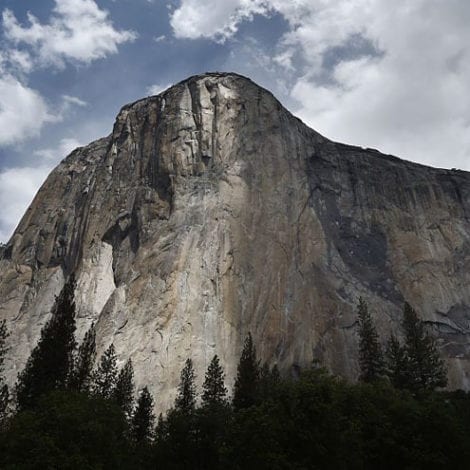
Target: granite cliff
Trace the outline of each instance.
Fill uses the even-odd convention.
[[[261,358],[284,369],[307,365],[315,358],[335,372],[354,379],[358,373],[355,306],[360,295],[367,300],[383,337],[399,327],[404,300],[410,302],[438,336],[441,350],[448,363],[450,387],[470,387],[470,173],[430,168],[367,149],[336,143],[316,133],[291,114],[268,92],[240,75],[212,73],[190,78],[166,91],[123,107],[109,136],[74,151],[58,165],[41,188],[7,245],[0,252],[0,318],[6,318],[10,329],[11,352],[6,369],[12,383],[35,343],[68,273],[77,272],[78,338],[96,321],[99,353],[113,341],[121,363],[132,357],[138,386],[148,384],[163,409],[172,402],[183,363],[191,355],[200,381],[213,354],[218,353],[226,369],[228,386],[232,385],[243,338],[251,330]]]

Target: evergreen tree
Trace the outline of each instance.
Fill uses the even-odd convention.
[[[99,365],[93,376],[93,390],[94,394],[106,399],[112,398],[112,395],[116,385],[118,371],[117,370],[115,349],[113,344],[111,344],[101,357]]]
[[[73,364],[73,352],[76,345],[74,337],[75,325],[75,310],[74,293],[76,285],[75,279],[72,275],[56,299],[52,312],[52,316],[41,331],[41,336],[37,345],[33,350],[26,364],[25,368],[20,374],[16,387],[17,409],[24,409],[34,407],[40,397],[47,392],[58,389],[64,389],[67,384]]]
[[[386,373],[393,386],[400,389],[404,388],[406,384],[407,358],[404,348],[400,344],[396,336],[392,334],[389,339],[386,351]]]
[[[226,404],[227,390],[224,383],[224,373],[219,361],[218,355],[215,355],[211,361],[208,367],[203,385],[202,402],[203,406],[209,407],[222,405]]]
[[[73,390],[80,392],[89,392],[92,378],[92,371],[96,356],[96,335],[95,328],[93,323],[87,332],[80,346],[76,357],[74,363],[73,371],[71,375],[69,387]]]
[[[438,387],[444,387],[447,383],[447,373],[443,362],[439,355],[434,338],[426,332],[424,323],[418,317],[414,309],[407,303],[405,302],[403,322],[403,326],[405,337],[405,351],[407,360],[406,377],[407,382],[406,387],[413,391],[432,390]]]
[[[155,440],[156,444],[163,443],[167,440],[168,436],[168,427],[166,422],[161,412],[158,417],[154,435]]]
[[[186,361],[185,365],[181,372],[180,381],[178,388],[178,394],[175,401],[175,409],[184,413],[185,414],[191,414],[195,410],[196,396],[195,375],[192,361],[189,357]]]
[[[271,398],[276,394],[277,388],[280,382],[280,376],[279,371],[276,365],[270,369],[268,364],[265,362],[260,370],[259,385],[259,390],[258,395],[261,401],[265,401]]]
[[[147,443],[152,439],[153,435],[154,420],[153,407],[153,399],[147,387],[144,387],[138,399],[131,423],[131,433],[133,440],[137,443]]]
[[[6,354],[8,349],[6,345],[6,339],[8,338],[9,334],[7,329],[5,319],[0,324],[0,424],[5,416],[8,407],[9,399],[9,391],[8,387],[5,382],[4,375],[4,362]]]
[[[129,359],[121,370],[117,378],[116,385],[113,394],[114,399],[125,414],[127,418],[130,416],[132,411],[133,405],[134,383],[133,379],[134,375],[133,367],[131,359]]]
[[[236,410],[247,408],[256,404],[258,397],[260,373],[259,363],[256,356],[256,351],[251,334],[250,332],[245,340],[244,346],[237,369],[237,375],[234,387],[233,405]]]
[[[382,349],[379,340],[377,332],[368,309],[367,303],[360,297],[358,308],[358,318],[359,336],[360,340],[359,345],[359,360],[361,372],[359,379],[365,382],[371,382],[375,381],[383,376],[385,367]]]

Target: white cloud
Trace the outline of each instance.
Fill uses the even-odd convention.
[[[0,173],[0,242],[4,242],[8,241],[20,219],[31,202],[38,189],[51,169],[47,166],[40,166],[38,167],[12,168]]]
[[[203,37],[210,38],[223,42],[228,38],[234,35],[237,30],[239,23],[244,20],[251,20],[254,14],[266,14],[268,11],[268,2],[264,0],[226,0],[222,1],[218,0],[183,0],[179,8],[172,12],[170,22],[174,33],[177,38],[185,38],[194,39]]]
[[[277,0],[255,1],[232,0],[221,2],[214,0],[182,0],[180,6],[172,13],[171,22],[175,36],[189,38],[205,37],[220,41],[236,34],[239,24],[256,13],[265,14],[275,11],[284,16],[290,28],[277,45],[278,52],[272,61],[293,79],[291,95],[298,103],[296,112],[311,126],[331,138],[360,145],[376,147],[383,151],[432,165],[470,169],[470,100],[466,99],[470,74],[470,3],[464,0],[451,0],[444,2],[424,0],[398,0],[392,4],[387,0]],[[363,48],[357,49],[358,38]]]
[[[55,6],[48,24],[43,24],[32,14],[28,14],[29,26],[21,26],[12,12],[6,8],[2,13],[5,42],[0,54],[0,145],[10,145],[38,135],[45,123],[61,121],[72,106],[86,106],[85,102],[79,98],[67,95],[62,95],[62,102],[52,111],[40,93],[27,85],[26,75],[37,66],[53,65],[62,68],[66,61],[87,63],[116,52],[118,45],[135,39],[135,34],[130,31],[121,31],[114,28],[105,10],[100,9],[94,0],[55,0]]]
[[[66,61],[89,63],[95,60],[117,52],[118,45],[134,40],[136,36],[135,32],[115,29],[109,18],[106,10],[100,9],[94,0],[55,0],[55,6],[48,24],[42,24],[32,13],[28,14],[29,26],[21,26],[12,12],[7,9],[3,11],[3,25],[5,36],[11,42],[28,46],[34,53],[34,59],[36,64],[43,66],[53,65],[59,67],[63,67]]]
[[[37,150],[34,154],[38,156],[48,162],[56,163],[67,156],[74,150],[82,145],[79,141],[74,138],[63,138],[56,147],[49,148]]]
[[[13,76],[9,75],[0,76],[0,145],[9,145],[20,141],[28,137],[38,135],[44,123],[56,120],[49,112],[47,104],[38,92],[26,86]]]
[[[164,91],[172,85],[169,83],[168,83],[164,85],[156,84],[149,86],[146,91],[147,95],[150,96],[157,95]]]
[[[42,149],[34,152],[37,162],[36,166],[19,167],[6,169],[0,173],[0,242],[7,242],[27,208],[31,203],[34,197],[47,176],[56,164],[68,155],[75,149],[81,146],[80,142],[73,138],[63,138],[56,147]]]
[[[84,101],[77,97],[69,95],[64,95],[62,96],[64,103],[71,105],[75,105],[80,107],[84,107],[87,106],[87,102]]]
[[[470,20],[470,7],[468,3],[455,0],[443,3],[415,0],[412,4],[404,0],[395,2],[393,6],[384,0],[373,2],[362,0],[352,3],[344,0],[340,2],[324,2],[324,8],[305,17],[302,23],[291,31],[285,39],[287,48],[297,47],[301,50],[305,63],[303,74],[293,87],[292,95],[300,104],[297,111],[310,125],[330,138],[378,148],[383,151],[431,165],[470,169],[470,102],[465,99],[470,81],[470,31],[467,26]],[[317,78],[324,73],[322,59],[328,49],[348,43],[348,37],[359,34],[380,50],[381,54],[366,54],[361,57],[344,58],[334,66],[327,84]]]

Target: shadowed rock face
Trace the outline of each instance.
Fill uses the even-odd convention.
[[[208,74],[188,79],[161,94],[125,106],[118,115],[112,134],[72,153],[51,173],[0,256],[0,318],[6,318],[12,333],[8,372],[11,382],[23,366],[43,327],[54,299],[69,272],[77,271],[78,336],[82,337],[92,321],[96,321],[99,353],[114,341],[121,363],[132,357],[138,386],[149,384],[163,410],[172,402],[184,360],[192,356],[200,382],[211,357],[217,352],[226,368],[228,386],[232,386],[243,338],[251,330],[261,358],[284,369],[307,365],[315,358],[339,374],[355,379],[358,370],[355,307],[360,295],[368,301],[382,336],[398,329],[404,299],[411,303],[439,336],[442,353],[449,359],[451,387],[470,388],[470,173],[429,168],[366,149],[335,143],[314,132],[283,108],[270,93],[236,74]]]

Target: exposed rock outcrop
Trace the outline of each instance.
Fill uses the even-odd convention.
[[[367,300],[383,336],[398,328],[404,299],[411,303],[439,335],[441,350],[449,362],[451,387],[470,388],[470,173],[433,169],[366,149],[335,143],[319,135],[289,113],[269,92],[239,75],[213,73],[190,78],[159,95],[123,107],[111,135],[73,152],[49,175],[0,257],[0,318],[6,318],[12,334],[8,372],[11,382],[24,364],[67,274],[77,271],[78,334],[82,336],[93,320],[97,322],[99,353],[113,341],[121,362],[132,356],[138,387],[148,384],[163,409],[172,402],[182,365],[192,355],[200,381],[214,352],[220,355],[231,386],[243,338],[251,330],[261,357],[286,369],[293,364],[308,365],[315,357],[335,372],[354,379],[357,373],[357,344],[354,309],[360,295]]]

